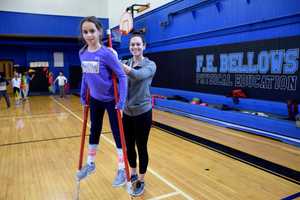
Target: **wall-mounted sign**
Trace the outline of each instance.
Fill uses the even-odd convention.
[[[30,67],[30,68],[43,67],[49,67],[49,63],[47,62],[41,61],[37,61],[39,62],[31,62],[29,63]]]
[[[54,67],[64,67],[64,56],[63,52],[55,52],[53,53],[54,63]]]

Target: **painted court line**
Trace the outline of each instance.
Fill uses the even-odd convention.
[[[185,197],[185,198],[189,200],[193,200],[193,198],[188,195],[170,182],[161,176],[156,172],[150,168],[148,168],[148,171],[151,173],[167,185],[176,191],[174,193],[179,194],[180,194]],[[79,120],[82,122],[83,122],[83,119],[78,116],[72,111],[68,108],[58,101],[53,97],[51,97],[55,102],[66,110]],[[113,143],[109,138],[104,135],[101,134],[101,137],[111,144],[114,145],[114,141]],[[150,199],[153,200],[158,198],[161,199],[169,197],[165,195],[167,195],[173,194],[170,196],[174,196],[173,193],[170,193],[169,194],[163,195],[159,197],[153,198]],[[89,127],[89,124],[88,125]]]
[[[5,116],[0,116],[1,119],[22,119],[33,118],[48,117],[56,116],[61,115],[59,116],[65,115],[70,113],[62,112],[57,112],[55,113],[47,113],[35,114],[21,115]]]

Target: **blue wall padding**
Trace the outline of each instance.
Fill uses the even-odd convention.
[[[216,119],[212,119],[204,116],[192,114],[185,111],[175,110],[174,108],[170,108],[159,106],[156,103],[155,108],[156,108],[160,110],[173,113],[179,115],[183,116],[202,121],[219,126],[238,130],[243,131],[250,133],[267,137],[274,139],[293,145],[298,146],[300,147],[300,140],[298,139],[280,135],[281,134],[266,132],[265,130],[261,130],[250,128],[248,127],[235,124],[232,124],[228,122],[224,122]]]
[[[286,118],[288,114],[287,111],[287,105],[284,103],[280,102],[268,101],[253,99],[244,98],[240,98],[240,100],[239,104],[234,104],[231,97],[228,97],[224,96],[205,93],[193,92],[189,91],[177,90],[173,89],[163,88],[152,87],[151,90],[152,94],[158,94],[166,96],[171,96],[178,95],[186,98],[190,100],[191,101],[193,97],[200,98],[203,102],[211,104],[225,104],[231,107],[236,108],[242,110],[247,110],[261,112],[271,113],[277,115],[286,116]]]
[[[207,118],[230,123],[242,126],[237,128],[238,129],[269,137],[293,144],[300,145],[300,140],[299,143],[294,141],[293,139],[300,139],[300,133],[300,128],[296,127],[295,122],[291,121],[248,114],[235,111],[226,111],[204,106],[196,105],[191,104],[174,100],[161,99],[157,98],[155,101],[155,106],[166,108],[170,111],[186,113]],[[161,88],[151,88],[151,93],[166,96],[171,96],[178,95],[191,100],[193,97],[197,97],[209,104],[211,103],[216,104],[230,104],[231,99],[223,96],[199,93]],[[260,110],[265,112],[285,114],[286,110],[285,104],[281,103],[247,99],[241,99],[239,106],[246,110]],[[250,131],[242,127],[247,127],[255,129]],[[211,120],[207,121],[220,125],[220,123],[214,122]],[[269,134],[262,132],[258,130],[269,132]],[[235,126],[230,128],[236,128]],[[287,138],[293,138],[290,140]]]

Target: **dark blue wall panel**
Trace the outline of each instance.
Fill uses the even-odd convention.
[[[18,64],[22,66],[26,66],[26,49],[19,47],[4,46],[0,46],[0,60],[9,60],[16,64]]]

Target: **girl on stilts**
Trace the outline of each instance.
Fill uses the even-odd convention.
[[[87,88],[90,92],[90,116],[91,124],[89,141],[87,163],[77,174],[77,179],[81,180],[91,173],[95,171],[95,162],[96,152],[98,148],[102,128],[103,118],[105,109],[108,113],[111,128],[117,149],[118,161],[118,169],[117,174],[112,184],[115,188],[124,185],[126,182],[125,168],[122,151],[116,109],[124,109],[125,102],[127,91],[127,78],[122,68],[121,64],[111,50],[100,43],[103,35],[103,30],[102,26],[95,17],[91,17],[86,17],[81,21],[80,26],[81,35],[86,45],[80,50],[79,55],[81,62],[82,70],[81,101],[83,105],[87,104],[86,100]],[[119,102],[115,103],[115,99],[113,91],[112,73],[115,73],[119,81],[119,94],[120,98]]]

